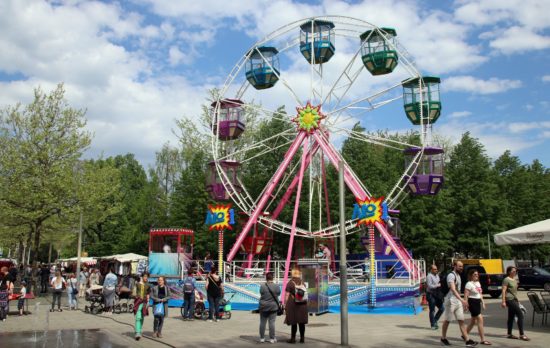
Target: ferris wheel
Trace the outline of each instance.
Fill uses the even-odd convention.
[[[440,116],[439,77],[421,76],[409,54],[396,39],[397,33],[393,28],[380,28],[362,20],[340,16],[324,16],[304,19],[281,27],[253,45],[232,69],[211,108],[212,142],[211,181],[207,187],[212,196],[220,200],[232,200],[249,218],[227,258],[231,262],[247,234],[257,223],[273,231],[308,238],[335,238],[340,232],[339,225],[332,224],[328,212],[322,211],[329,200],[325,179],[326,167],[332,165],[337,168],[343,162],[345,184],[358,201],[371,198],[368,178],[360,178],[338,151],[338,147],[344,137],[400,152],[407,159],[400,176],[384,196],[390,210],[395,210],[407,194],[436,194],[443,182],[442,167],[442,149],[430,146],[431,126]],[[384,110],[403,102],[404,108],[397,117],[406,116],[419,133],[419,142],[412,144],[397,140],[393,137],[356,131],[352,126],[367,115],[388,117]],[[239,177],[239,171],[248,164],[281,148],[288,150],[259,195],[252,195]],[[291,120],[287,129],[265,138],[247,142],[242,139],[247,126],[244,121],[246,112],[254,112],[270,119]],[[377,229],[400,260],[410,259],[408,252],[394,241],[384,224],[376,224]],[[357,220],[350,219],[345,223],[346,234],[357,232]],[[306,201],[309,218],[298,220],[298,207]],[[285,205],[293,208],[292,218],[283,219],[280,214]]]

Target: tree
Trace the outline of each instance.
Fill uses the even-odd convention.
[[[460,143],[455,146],[450,156],[450,160],[446,167],[446,190],[448,190],[448,201],[446,205],[448,213],[453,216],[453,223],[452,230],[455,252],[459,252],[468,257],[478,257],[487,254],[488,249],[487,240],[487,234],[501,229],[504,225],[502,221],[503,211],[498,195],[497,177],[492,169],[490,160],[485,153],[484,146],[467,132],[462,137]]]
[[[91,134],[83,129],[86,123],[84,111],[71,108],[65,98],[63,84],[59,84],[48,96],[38,87],[34,92],[34,100],[23,109],[20,104],[3,109],[0,114],[0,208],[7,224],[28,226],[29,236],[32,236],[33,259],[36,259],[43,229],[44,223],[54,216],[72,208],[77,203],[74,198],[76,189],[70,184],[75,173],[75,168],[82,154],[90,146]]]

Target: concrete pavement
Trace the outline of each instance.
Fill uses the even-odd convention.
[[[109,315],[94,315],[78,311],[49,312],[50,297],[40,297],[29,304],[29,309],[34,313],[24,316],[11,315],[6,322],[0,322],[0,347],[7,347],[14,345],[3,345],[11,341],[21,347],[60,347],[63,341],[63,346],[132,347],[254,347],[260,345],[258,332],[259,320],[258,315],[240,311],[233,311],[231,319],[212,323],[196,320],[192,322],[182,321],[178,308],[170,308],[169,316],[165,321],[162,339],[152,339],[153,316],[146,317],[144,327],[144,338],[138,342],[133,339],[133,315],[128,313]],[[388,315],[349,315],[349,339],[351,347],[422,347],[439,346],[440,331],[430,330],[427,310],[417,315],[404,316]],[[528,342],[506,339],[506,310],[500,308],[500,300],[486,299],[488,306],[485,316],[486,337],[497,347],[524,347],[541,348],[550,346],[550,324],[541,327],[541,316],[536,314],[535,327],[531,326],[531,307],[524,292],[520,292],[523,303],[528,309],[525,324],[525,332],[532,340]],[[340,344],[340,327],[338,314],[328,314],[317,317],[312,315],[306,329],[306,344],[295,344],[299,347],[334,347]],[[276,327],[278,343],[273,346],[292,346],[285,342],[289,337],[290,327],[283,324],[283,317],[278,317]],[[452,323],[449,329],[449,339],[454,347],[464,346],[456,323]],[[479,340],[475,327],[471,338]],[[76,336],[86,338],[81,343],[77,343]],[[100,337],[96,341],[88,339],[91,337]],[[64,330],[87,330],[95,331],[61,331]],[[513,333],[518,334],[516,326]]]

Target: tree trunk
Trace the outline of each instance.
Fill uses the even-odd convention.
[[[40,240],[42,225],[42,221],[40,221],[35,223],[34,240],[32,259],[33,263],[35,260],[38,261],[39,249],[40,244]]]
[[[17,256],[17,260],[19,263],[23,260],[24,256],[23,257],[24,249],[23,242],[21,239],[19,240]]]
[[[28,254],[33,254],[31,253],[32,247],[32,239],[33,231],[32,227],[31,227],[28,234],[26,244],[28,248],[27,250]],[[22,256],[24,257],[23,264],[27,261],[27,258],[25,258],[26,255]]]

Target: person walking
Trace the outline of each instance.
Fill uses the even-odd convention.
[[[518,284],[515,278],[517,271],[516,267],[512,266],[508,266],[506,272],[506,276],[502,284],[502,302],[501,306],[504,308],[508,308],[507,331],[507,338],[512,339],[520,339],[526,341],[531,340],[525,335],[523,326],[524,316],[520,306],[520,303],[517,296]],[[520,336],[518,337],[512,334],[513,325],[514,321],[514,317],[517,317],[517,324]]]
[[[68,299],[69,310],[76,310],[77,308],[77,297],[76,299],[78,292],[78,282],[74,273],[69,276],[67,289]]]
[[[112,265],[109,269],[109,273],[105,277],[103,285],[103,294],[105,303],[105,307],[104,312],[112,316],[115,299],[115,289],[118,282],[118,278],[114,273],[114,268]]]
[[[444,306],[443,301],[444,297],[441,291],[441,283],[440,278],[438,273],[438,269],[436,265],[432,265],[430,272],[427,277],[427,284],[426,295],[429,307],[429,315],[430,325],[433,330],[439,329],[438,325],[438,321],[444,312]],[[438,309],[437,313],[435,313],[436,306]]]
[[[78,296],[79,298],[83,298],[85,296],[85,292],[88,285],[88,279],[89,275],[86,269],[87,268],[82,268],[79,273],[78,278],[79,287]]]
[[[260,297],[259,304],[260,324],[259,328],[260,340],[261,343],[265,342],[265,335],[266,323],[269,322],[269,343],[276,343],[277,341],[275,334],[275,325],[277,316],[277,312],[279,308],[279,298],[281,291],[279,286],[273,282],[273,273],[269,272],[266,275],[266,283],[260,285]]]
[[[8,268],[3,266],[0,270],[0,320],[5,321],[7,317],[8,313],[9,305],[9,296],[13,289],[13,284],[10,280],[8,273]]]
[[[154,333],[153,335],[159,338],[162,338],[162,330],[164,319],[168,314],[168,301],[171,297],[171,293],[169,287],[165,283],[165,279],[162,275],[158,279],[158,285],[154,286],[151,293],[151,297],[153,301],[154,321]],[[157,306],[161,306],[162,310],[158,310]]]
[[[217,268],[213,268],[207,278],[206,285],[207,294],[209,307],[209,316],[208,321],[210,322],[214,321],[218,322],[219,309],[219,305],[220,301],[223,296],[223,288],[222,279],[219,277]]]
[[[461,333],[467,347],[475,347],[478,343],[469,338],[464,322],[464,310],[468,308],[468,303],[462,299],[460,294],[461,284],[460,274],[463,270],[463,263],[455,260],[453,263],[453,271],[447,275],[446,279],[449,289],[449,291],[445,297],[444,306],[446,309],[444,313],[445,317],[442,327],[441,343],[446,346],[450,346],[451,345],[446,336],[449,324],[453,320],[453,316],[458,322]]]
[[[294,269],[291,273],[291,279],[287,284],[285,290],[285,323],[291,326],[291,337],[286,343],[296,343],[296,335],[299,327],[300,337],[300,343],[305,343],[305,326],[308,322],[307,295],[307,289],[304,283],[303,284],[301,271]]]
[[[189,270],[187,276],[183,281],[184,313],[183,319],[184,321],[188,320],[193,321],[194,319],[195,305],[195,297],[196,281],[193,275],[193,270]]]
[[[100,275],[97,269],[92,269],[92,271],[89,277],[89,281],[88,279],[89,285],[91,287],[100,285]]]
[[[142,333],[142,329],[145,317],[148,316],[148,306],[151,289],[151,287],[148,281],[148,273],[143,273],[139,281],[134,288],[135,289],[133,310],[135,317],[135,339],[140,340]]]
[[[49,284],[50,273],[50,269],[47,264],[43,264],[41,268],[40,275],[41,285],[41,289],[40,293],[47,293],[48,284]]]
[[[464,300],[468,303],[468,307],[471,314],[471,319],[466,329],[468,335],[476,324],[477,325],[480,338],[480,344],[485,345],[491,345],[491,343],[485,339],[484,328],[484,320],[481,311],[486,309],[485,303],[483,299],[482,287],[479,281],[479,274],[477,270],[473,269],[468,272],[468,281],[465,286],[464,295]]]
[[[62,276],[60,270],[56,270],[55,275],[52,279],[50,284],[52,288],[52,303],[51,307],[50,312],[54,311],[56,300],[58,305],[58,311],[62,313],[61,304],[61,298],[63,291],[67,286],[67,282]]]

